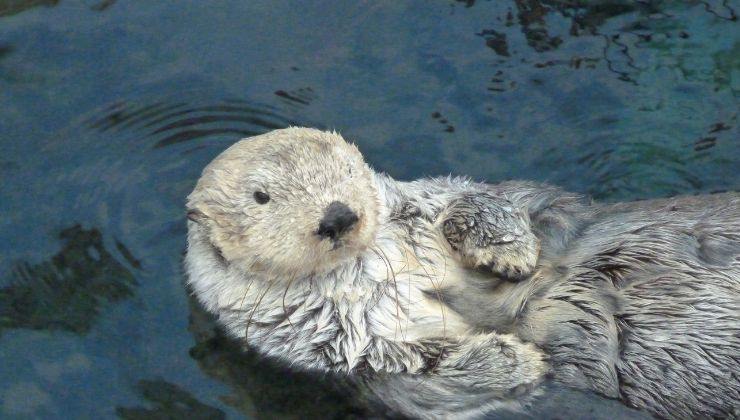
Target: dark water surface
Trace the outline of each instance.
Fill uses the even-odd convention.
[[[738,127],[740,80],[740,38],[737,1],[557,1],[553,0],[362,2],[336,1],[294,2],[258,1],[0,0],[0,417],[172,418],[360,416],[368,413],[340,386],[293,374],[240,352],[220,335],[184,290],[181,260],[185,245],[184,200],[205,164],[236,139],[293,124],[335,129],[358,144],[373,167],[404,179],[451,173],[492,181],[515,178],[549,181],[603,200],[624,200],[740,188],[740,134]],[[616,402],[552,387],[528,415],[542,417],[637,417]]]

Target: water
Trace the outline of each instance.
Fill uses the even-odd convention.
[[[493,181],[514,178],[548,181],[608,202],[740,188],[740,141],[738,121],[740,82],[739,6],[735,1],[461,1],[361,2],[324,1],[307,3],[266,1],[0,0],[0,372],[0,417],[143,417],[150,416],[253,417],[362,416],[367,410],[343,386],[293,374],[235,349],[184,291],[181,261],[185,243],[184,200],[205,164],[236,139],[292,124],[334,129],[356,142],[372,166],[401,179],[452,173]],[[614,401],[552,387],[528,415],[548,417],[638,417]]]

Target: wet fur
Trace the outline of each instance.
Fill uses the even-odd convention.
[[[530,208],[534,230],[543,244],[536,274],[525,283],[480,284],[461,289],[452,288],[445,291],[447,302],[478,327],[510,332],[543,348],[550,356],[556,378],[569,385],[593,390],[664,418],[737,417],[740,398],[740,212],[740,194],[732,193],[605,205],[590,204],[582,198],[548,186],[521,182],[509,182],[489,187],[494,191]]]
[[[355,196],[353,200],[343,199],[355,186],[336,189],[321,182],[337,182],[331,162],[347,160],[357,153],[335,134],[292,128],[241,143],[208,166],[187,204],[195,219],[188,223],[188,247],[186,263],[190,287],[207,310],[217,315],[226,332],[249,347],[296,368],[353,375],[400,414],[428,417],[448,413],[451,408],[440,404],[434,409],[423,404],[445,395],[479,395],[474,404],[454,412],[473,416],[498,407],[517,409],[549,370],[543,353],[532,344],[524,343],[515,336],[476,331],[441,300],[441,289],[465,282],[471,274],[486,278],[491,274],[473,272],[451,257],[451,248],[441,233],[439,214],[449,203],[473,185],[467,181],[448,179],[406,184],[376,173],[366,180],[375,193]],[[321,217],[318,209],[339,198],[364,215],[372,214],[375,219],[361,226],[373,225],[373,240],[364,248],[353,234],[346,240],[356,250],[353,258],[348,251],[335,258],[320,254],[322,243],[315,246],[298,232],[314,229]],[[242,221],[263,210],[243,197],[250,197],[250,164],[261,172],[260,185],[285,202],[271,213],[271,224]],[[295,178],[296,185],[285,186],[287,177],[270,173],[271,162],[252,161],[253,147],[261,157],[265,150],[276,150],[279,161],[295,162],[310,175]],[[418,401],[383,395],[395,385],[412,384]],[[318,185],[311,186],[317,198],[296,201],[284,188],[304,190],[318,179]],[[311,150],[313,146],[293,147],[300,140],[328,145],[320,155]],[[338,154],[331,161],[314,165],[313,157],[331,153]],[[281,256],[274,248],[284,249],[301,264]],[[274,229],[283,232],[276,243],[268,234]],[[262,243],[252,242],[246,237],[263,236]],[[359,163],[352,167],[353,174],[364,170]],[[368,234],[362,226],[354,234],[363,236]],[[285,218],[295,218],[293,226],[285,225]],[[325,164],[332,173],[320,174]],[[304,214],[293,207],[306,207]],[[290,216],[273,214],[288,211]]]
[[[187,265],[190,286],[207,309],[217,314],[228,333],[259,351],[303,369],[354,374],[397,411],[407,415],[431,417],[448,414],[478,415],[496,407],[515,408],[549,370],[539,346],[549,355],[556,379],[569,385],[593,390],[666,418],[737,415],[739,335],[740,221],[738,194],[597,206],[578,196],[547,185],[519,182],[490,185],[472,183],[463,179],[433,179],[403,183],[375,173],[371,178],[377,199],[377,228],[367,249],[357,248],[356,257],[329,261],[332,269],[300,270],[314,263],[305,257],[302,266],[287,260],[280,263],[294,271],[264,269],[249,271],[256,262],[238,264],[241,247],[235,245],[225,257],[213,239],[210,223],[189,222]],[[525,209],[541,248],[537,268],[531,279],[515,284],[473,268],[469,259],[455,251],[442,233],[449,208],[469,194],[492,194]],[[220,192],[208,195],[211,217],[239,214]],[[291,129],[290,136],[320,136],[316,130]],[[197,187],[188,206],[197,207],[204,202]],[[209,188],[219,188],[217,177],[209,181]]]

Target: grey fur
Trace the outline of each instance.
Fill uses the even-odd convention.
[[[467,264],[474,268],[485,267],[497,275],[512,280],[518,281],[530,274],[535,266],[539,252],[539,241],[531,229],[528,212],[516,206],[507,199],[484,192],[465,193],[450,203],[443,215],[442,230],[446,238],[453,248]]]
[[[488,188],[531,210],[533,226],[543,244],[537,271],[532,279],[520,284],[502,283],[490,291],[484,286],[445,291],[450,304],[470,321],[482,328],[513,332],[526,341],[534,342],[548,353],[557,379],[569,385],[593,390],[664,418],[737,417],[740,398],[740,214],[740,194],[730,193],[699,197],[685,197],[609,205],[590,205],[583,199],[548,186],[522,182],[508,182]]]
[[[566,384],[595,391],[666,418],[737,415],[740,291],[740,199],[737,194],[611,205],[593,205],[581,197],[550,186],[516,181],[489,186],[455,178],[428,179],[405,183],[368,171],[357,152],[335,134],[297,128],[277,131],[238,143],[206,169],[187,206],[199,216],[189,223],[187,266],[190,286],[207,309],[217,314],[226,330],[252,348],[303,369],[356,374],[376,394],[401,413],[423,418],[454,413],[473,417],[494,408],[517,408],[550,370],[538,345],[548,353],[556,379]],[[303,233],[317,226],[326,204],[336,200],[346,202],[361,220],[336,251]],[[277,215],[269,224],[254,216],[260,212],[248,199],[252,185],[270,188]],[[539,261],[530,279],[516,284],[474,266],[511,267],[498,272],[530,271],[540,243]],[[351,189],[346,187],[345,160],[355,177]],[[316,197],[300,194],[303,190],[321,192]]]

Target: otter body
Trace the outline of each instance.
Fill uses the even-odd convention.
[[[450,414],[473,415],[501,407],[517,409],[530,391],[549,372],[542,351],[512,335],[476,331],[441,300],[441,290],[470,281],[471,276],[490,283],[491,272],[475,272],[454,257],[441,225],[448,219],[448,204],[479,186],[463,180],[444,179],[404,184],[368,170],[357,151],[337,135],[308,129],[288,129],[241,141],[223,153],[206,168],[189,200],[188,248],[185,260],[189,285],[205,308],[218,316],[220,325],[234,338],[265,355],[282,361],[296,368],[356,375],[379,395],[395,386],[412,385],[420,401],[398,401],[392,408],[407,415],[430,416]],[[463,392],[477,396],[476,403],[460,407],[431,406],[426,403]],[[506,239],[532,239],[518,227]],[[533,266],[536,256],[523,262]],[[502,265],[508,270],[519,262]]]
[[[550,357],[556,379],[569,385],[592,390],[665,418],[715,417],[737,417],[740,406],[740,226],[740,194],[728,193],[697,197],[684,197],[607,205],[590,204],[577,195],[560,192],[551,187],[523,182],[508,182],[490,187],[531,208],[533,228],[543,244],[537,271],[529,281],[521,283],[503,283],[492,289],[470,283],[468,288],[445,291],[448,301],[470,322],[482,328],[512,332],[526,341],[537,343]]]
[[[234,144],[206,168],[189,200],[187,269],[191,288],[205,308],[216,314],[225,330],[249,347],[302,369],[347,373],[370,379],[369,387],[399,412],[412,416],[477,415],[496,407],[516,408],[548,372],[567,385],[593,390],[664,417],[733,415],[738,398],[739,234],[738,195],[600,206],[551,186],[514,182],[491,185],[450,178],[400,182],[369,170],[358,151],[336,134],[295,128],[279,130]]]

